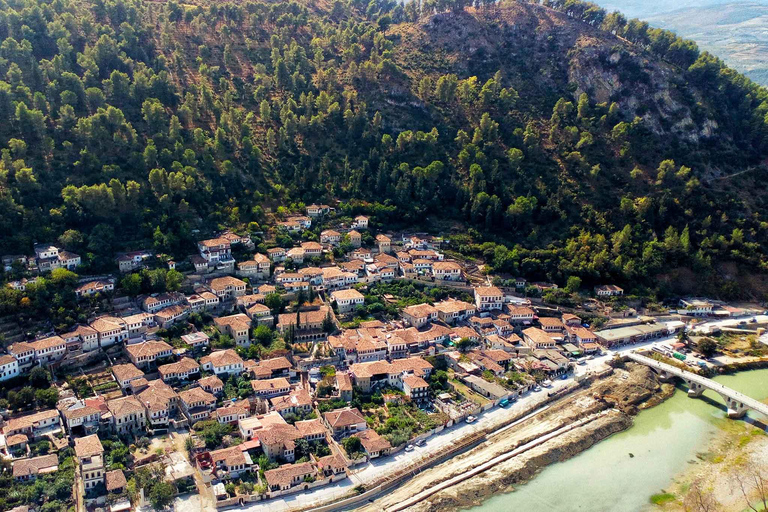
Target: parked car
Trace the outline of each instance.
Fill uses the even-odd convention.
[[[424,446],[425,444],[425,439],[421,438],[423,439],[418,439],[415,444],[418,446]]]
[[[466,423],[470,423],[470,424],[476,421],[477,418],[475,416],[471,415],[469,415],[466,419]]]
[[[405,450],[406,452],[410,452],[414,450],[414,446],[410,444],[406,446]]]

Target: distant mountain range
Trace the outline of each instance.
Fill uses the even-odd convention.
[[[674,2],[663,0],[597,0],[598,4],[608,9],[621,11],[629,17],[636,17],[648,21],[651,25],[671,30],[686,38],[696,41],[702,49],[711,52],[758,83],[768,86],[768,0],[753,0],[746,2],[734,2],[730,0],[681,0]]]

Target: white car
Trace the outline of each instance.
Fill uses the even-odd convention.
[[[406,446],[405,450],[406,452],[410,452],[414,450],[414,446],[410,444]]]
[[[477,418],[475,416],[471,415],[466,418],[466,423],[471,423],[475,422]]]

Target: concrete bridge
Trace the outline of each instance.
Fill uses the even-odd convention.
[[[673,377],[679,377],[687,384],[689,389],[688,393],[689,397],[699,397],[707,388],[719,394],[726,402],[728,416],[732,418],[742,418],[749,409],[756,411],[768,417],[768,405],[761,402],[716,382],[710,379],[639,354],[631,352],[627,356],[630,360],[648,366],[656,371],[662,379],[669,379]]]

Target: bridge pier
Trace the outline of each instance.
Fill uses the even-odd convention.
[[[693,398],[700,397],[706,389],[702,384],[691,381],[685,380],[685,381],[688,386],[688,396]]]
[[[753,410],[768,417],[768,405],[711,380],[683,369],[668,364],[636,353],[632,351],[626,356],[633,361],[648,366],[658,373],[661,380],[667,380],[678,377],[684,381],[688,387],[688,396],[693,397],[699,397],[707,389],[717,392],[722,397],[726,404],[728,417],[736,419],[744,416],[748,410]]]
[[[743,403],[736,400],[725,395],[721,394],[721,398],[722,397],[726,403],[727,407],[727,414],[729,418],[735,419],[742,418],[746,413],[749,408]]]

